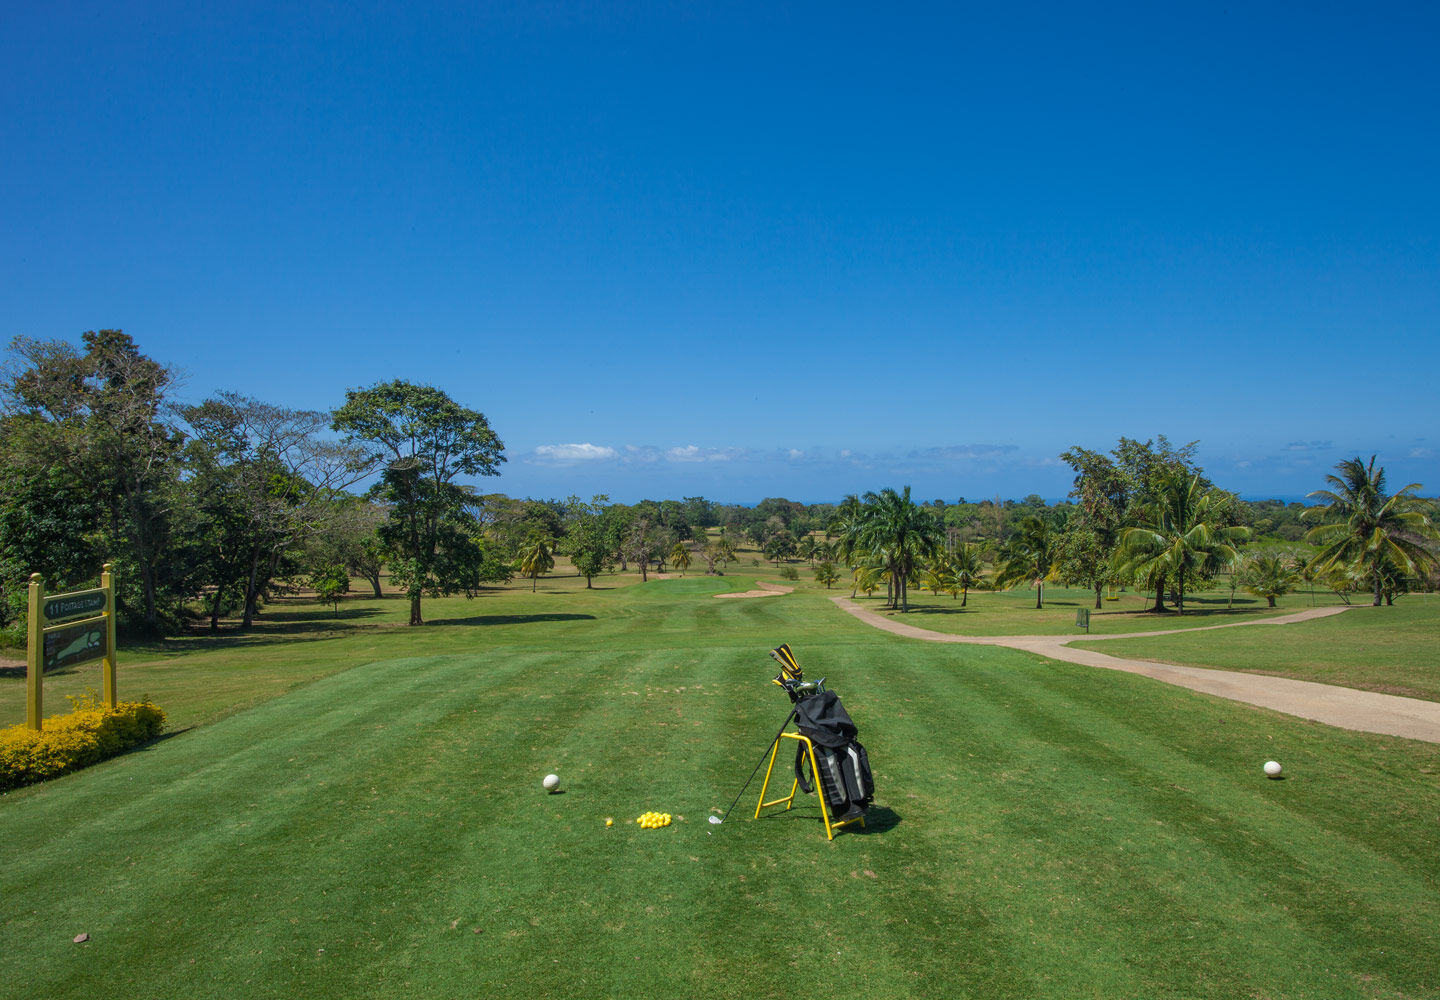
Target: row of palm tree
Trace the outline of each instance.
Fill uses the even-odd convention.
[[[1320,522],[1305,538],[1320,549],[1308,562],[1262,553],[1242,559],[1241,548],[1250,536],[1249,528],[1233,523],[1226,510],[1229,495],[1207,483],[1200,474],[1178,467],[1159,477],[1151,500],[1137,509],[1133,522],[1122,530],[1096,581],[1116,585],[1135,585],[1155,594],[1153,611],[1163,611],[1167,593],[1182,614],[1187,592],[1227,571],[1235,584],[1271,602],[1293,586],[1295,576],[1327,582],[1338,592],[1363,577],[1376,605],[1404,589],[1407,580],[1440,567],[1432,544],[1440,539],[1431,505],[1416,495],[1419,484],[1409,484],[1393,496],[1386,493],[1384,470],[1357,458],[1340,463],[1326,481],[1331,488],[1310,494],[1324,503],[1306,510],[1305,517]],[[852,569],[853,593],[887,589],[887,606],[908,612],[908,588],[913,581],[935,593],[965,594],[983,581],[983,555],[977,547],[966,543],[945,551],[943,527],[931,509],[914,503],[907,488],[845,498],[832,521],[833,548],[815,540],[805,551],[840,560]],[[1039,516],[1021,518],[1004,547],[994,554],[994,587],[1005,588],[1024,583],[1036,587],[1036,608],[1043,607],[1044,583],[1062,579],[1062,532],[1053,520]]]

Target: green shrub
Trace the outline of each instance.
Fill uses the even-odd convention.
[[[71,699],[74,708],[69,714],[47,717],[40,732],[19,724],[0,730],[0,792],[63,775],[119,754],[158,736],[166,726],[165,711],[148,700],[120,703],[114,709],[97,705],[93,693],[82,699]]]

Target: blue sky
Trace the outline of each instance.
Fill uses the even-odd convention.
[[[1218,483],[1247,495],[1303,495],[1341,458],[1377,453],[1394,486],[1417,480],[1440,492],[1440,346],[1440,8],[1426,4],[1040,4],[848,5],[548,3],[273,4],[61,3],[0,10],[0,337],[76,338],[86,328],[123,327],[149,355],[185,370],[188,402],[224,389],[285,405],[329,410],[352,388],[400,377],[436,385],[486,415],[507,447],[503,476],[480,485],[514,495],[824,499],[909,483],[920,497],[1063,496],[1071,478],[1057,454],[1074,444],[1106,451],[1122,436],[1199,442],[1199,459]]]

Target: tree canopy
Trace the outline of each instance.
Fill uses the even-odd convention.
[[[381,479],[371,491],[371,496],[390,505],[387,519],[379,533],[392,554],[392,578],[404,586],[410,602],[410,625],[422,625],[421,598],[462,592],[470,596],[483,581],[503,578],[504,570],[486,557],[474,513],[475,491],[456,480],[461,475],[496,476],[504,459],[503,445],[482,414],[459,405],[440,389],[398,380],[364,389],[348,390],[345,403],[335,414],[332,428],[345,434],[347,442],[369,445],[371,459],[383,463]]]

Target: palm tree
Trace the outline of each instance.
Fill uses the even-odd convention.
[[[1152,611],[1163,611],[1163,596],[1167,582],[1176,595],[1176,611],[1182,614],[1186,582],[1233,564],[1237,558],[1237,546],[1249,537],[1249,528],[1221,524],[1218,509],[1224,497],[1220,492],[1205,485],[1200,476],[1177,471],[1160,480],[1153,500],[1141,510],[1141,524],[1122,533],[1121,540],[1125,568],[1156,588],[1156,603]]]
[[[692,563],[692,557],[689,547],[683,542],[677,541],[672,548],[670,555],[670,561],[679,568],[683,577],[685,569]]]
[[[818,553],[818,543],[816,538],[811,534],[807,533],[800,540],[798,544],[797,551],[799,558],[805,559],[813,566],[816,557]]]
[[[947,565],[942,558],[925,570],[923,586],[928,589],[937,597],[943,592],[950,591],[953,580]]]
[[[1034,581],[1037,593],[1037,609],[1043,608],[1043,585],[1046,579],[1053,578],[1059,551],[1059,534],[1053,530],[1049,520],[1036,514],[1022,517],[1001,553],[1002,562],[996,577],[996,586],[1007,587],[1021,582]]]
[[[888,487],[878,493],[867,493],[857,516],[846,524],[846,533],[841,536],[842,550],[849,554],[864,553],[882,560],[889,577],[891,607],[898,606],[903,613],[908,611],[908,582],[922,560],[933,558],[939,550],[943,535],[941,525],[932,510],[920,506],[911,499],[911,490],[908,485],[901,494]]]
[[[553,545],[548,537],[537,532],[532,534],[522,543],[517,555],[521,575],[532,578],[532,594],[536,590],[539,575],[549,571],[554,566]]]
[[[1305,540],[1321,547],[1312,562],[1322,573],[1348,564],[1361,572],[1373,587],[1373,606],[1381,606],[1387,574],[1419,572],[1423,567],[1437,565],[1436,556],[1421,543],[1440,538],[1424,500],[1414,495],[1420,484],[1412,483],[1387,497],[1384,468],[1376,469],[1373,454],[1367,466],[1359,457],[1341,462],[1335,467],[1338,474],[1325,477],[1332,489],[1314,491],[1308,496],[1325,501],[1322,505],[1305,510],[1302,518],[1327,522],[1310,529]]]
[[[827,589],[831,589],[832,585],[838,580],[840,575],[834,564],[828,560],[819,563],[815,568],[814,573],[816,581],[825,585]]]
[[[1245,590],[1255,596],[1267,598],[1269,608],[1275,608],[1277,598],[1290,592],[1299,578],[1299,573],[1282,555],[1274,553],[1252,553],[1245,558],[1240,569],[1238,581]]]
[[[853,572],[854,584],[852,591],[852,597],[856,590],[865,592],[867,596],[872,596],[880,585],[883,571],[881,567],[865,565],[861,565],[854,568]]]
[[[949,560],[949,568],[952,580],[958,585],[962,592],[961,607],[965,607],[968,602],[968,589],[977,586],[981,583],[983,574],[983,559],[978,546],[970,542],[963,542],[956,547]]]

